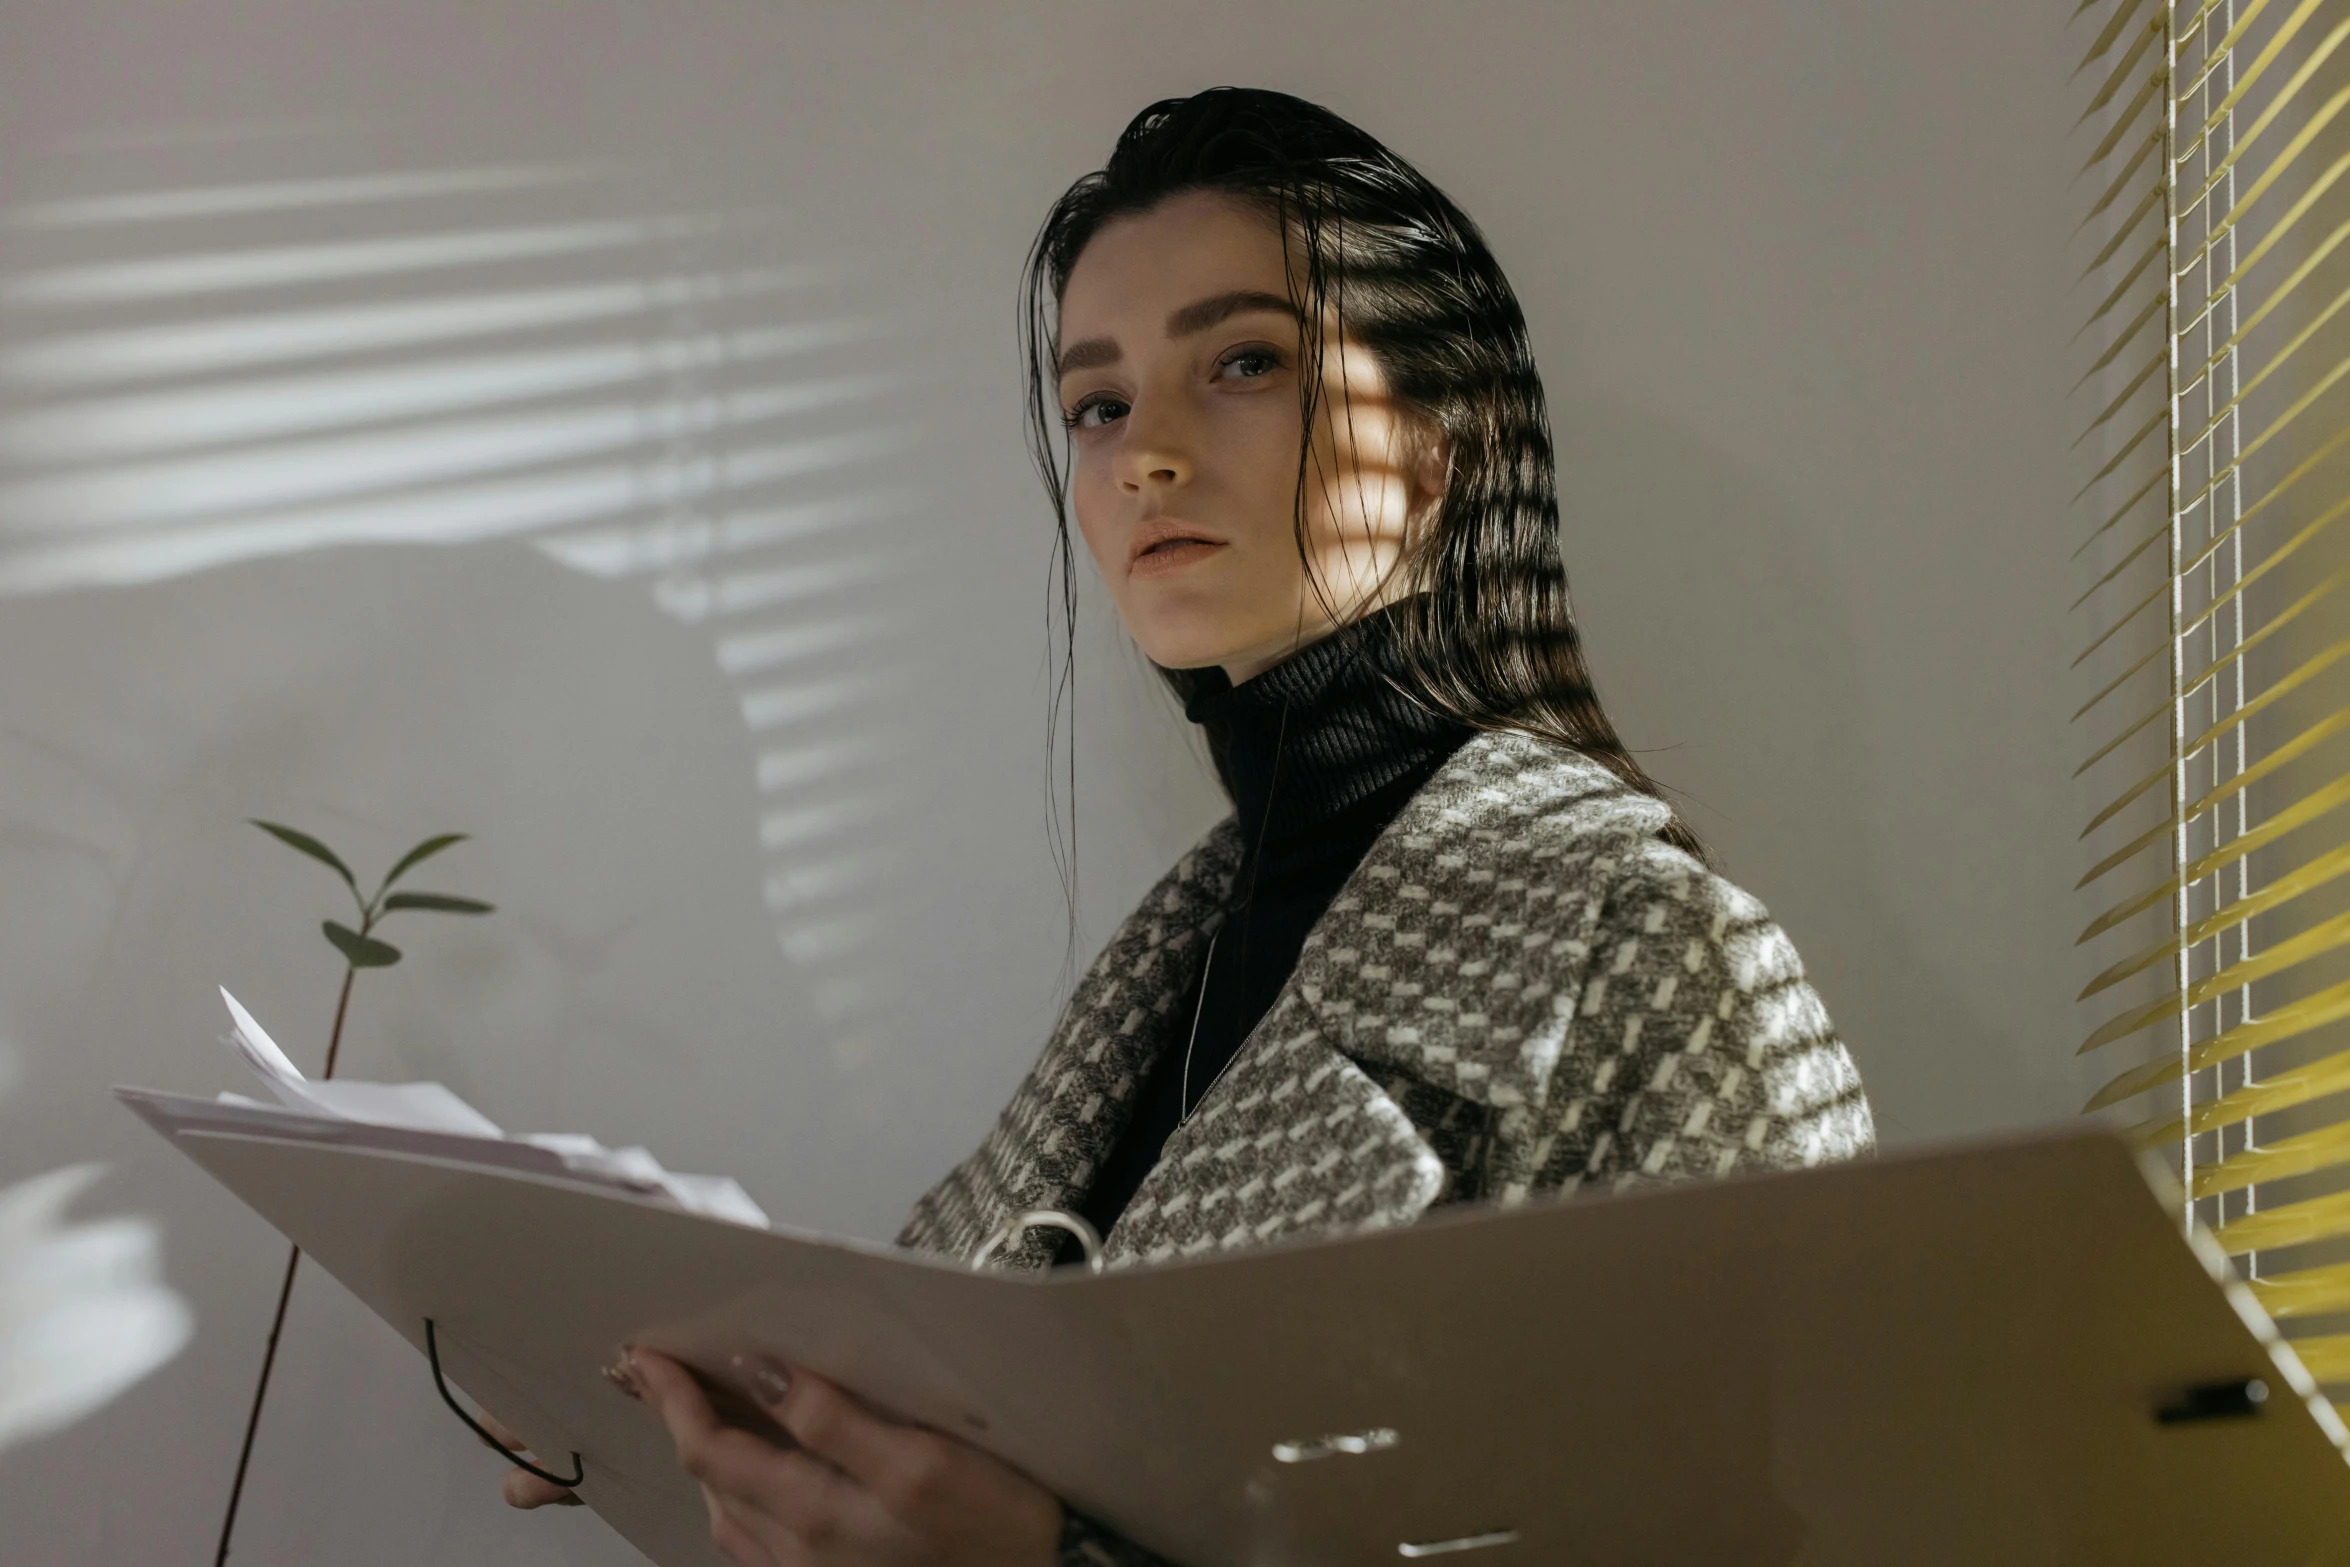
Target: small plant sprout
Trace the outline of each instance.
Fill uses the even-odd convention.
[[[251,824],[334,871],[350,891],[360,916],[357,930],[332,919],[321,922],[325,938],[347,962],[321,1077],[333,1078],[353,981],[359,969],[388,967],[401,961],[402,951],[374,936],[375,928],[392,913],[410,910],[478,916],[494,911],[491,903],[445,893],[391,890],[409,870],[467,838],[465,833],[442,833],[427,838],[402,855],[385,875],[372,896],[362,894],[357,879],[342,858],[319,838],[278,823],[252,818]]]
[[[391,890],[411,869],[467,838],[461,833],[436,834],[415,845],[395,862],[371,895],[365,895],[345,861],[319,838],[279,823],[250,818],[252,825],[335,872],[351,892],[359,915],[356,929],[335,920],[323,921],[323,934],[346,963],[321,1077],[333,1078],[354,979],[360,969],[388,967],[402,960],[402,952],[373,934],[391,914],[409,910],[467,915],[492,913],[491,903],[445,893]],[[259,1372],[216,1551],[215,1567],[224,1567],[229,1558],[237,1514],[301,1255],[298,1246],[290,1250]]]

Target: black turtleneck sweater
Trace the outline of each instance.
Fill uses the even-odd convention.
[[[1268,1009],[1295,967],[1306,936],[1388,823],[1472,733],[1468,727],[1410,702],[1382,676],[1394,666],[1394,608],[1366,616],[1236,687],[1214,669],[1199,672],[1186,715],[1205,729],[1223,782],[1234,803],[1244,855],[1202,976],[1186,999],[1181,1025],[1142,1086],[1132,1117],[1079,1211],[1106,1235],[1159,1158],[1165,1142],[1203,1098]]]

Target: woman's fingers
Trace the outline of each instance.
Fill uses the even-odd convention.
[[[631,1356],[647,1401],[668,1425],[681,1464],[740,1526],[753,1532],[771,1553],[795,1556],[801,1546],[820,1548],[840,1534],[853,1496],[845,1478],[823,1461],[803,1452],[784,1449],[754,1434],[721,1423],[699,1385],[677,1362],[655,1352],[637,1349]]]
[[[502,1496],[510,1507],[527,1510],[547,1505],[582,1505],[575,1492],[518,1468],[508,1472],[503,1481]],[[485,1410],[480,1417],[483,1425],[508,1450],[521,1451],[527,1448],[527,1441]]]
[[[755,1397],[805,1449],[837,1466],[849,1498],[840,1515],[865,1528],[868,1540],[890,1541],[889,1557],[977,1562],[1048,1563],[1061,1532],[1063,1515],[1059,1499],[1005,1463],[963,1442],[924,1427],[904,1424],[877,1413],[851,1394],[803,1369],[737,1362]]]
[[[1035,1567],[1051,1562],[1063,1519],[1058,1499],[1001,1461],[929,1429],[896,1423],[813,1373],[743,1359],[734,1364],[745,1385],[793,1446],[726,1422],[693,1374],[670,1357],[640,1349],[631,1356],[644,1399],[668,1425],[682,1466],[702,1485],[714,1542],[732,1561],[758,1567],[927,1562]]]
[[[894,1511],[903,1510],[928,1489],[944,1459],[943,1441],[930,1432],[883,1418],[841,1389],[803,1369],[786,1369],[767,1362],[746,1360],[737,1364],[754,1396],[799,1443],[871,1491]]]
[[[507,1473],[502,1484],[502,1497],[510,1507],[526,1510],[548,1505],[582,1506],[580,1498],[572,1491],[517,1467]]]
[[[715,1492],[705,1484],[702,1491],[709,1519],[712,1542],[722,1556],[739,1567],[778,1567],[777,1559],[744,1524],[733,1515]]]
[[[866,1504],[851,1516],[867,1522],[873,1502],[896,1527],[953,1538],[983,1519],[985,1531],[1008,1538],[1033,1539],[1047,1551],[1062,1527],[1059,1501],[1008,1465],[959,1440],[879,1414],[852,1394],[803,1369],[738,1358],[737,1369],[757,1400],[807,1451],[838,1467],[853,1503]]]
[[[721,1429],[717,1417],[700,1387],[681,1365],[666,1355],[643,1349],[631,1349],[627,1359],[646,1400],[667,1426],[683,1460],[689,1443],[701,1443]]]

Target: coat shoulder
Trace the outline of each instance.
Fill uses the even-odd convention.
[[[1759,899],[1665,838],[1671,809],[1583,755],[1527,735],[1480,735],[1411,804],[1339,903],[1303,963],[1327,1032],[1420,1122],[1451,1173],[1447,1197],[1521,1197],[1537,1191],[1720,1175],[1855,1156],[1874,1144],[1869,1111],[1856,1072],[1794,947]]]
[[[1408,805],[1397,825],[1414,832],[1443,832],[1516,845],[1522,850],[1556,852],[1576,843],[1651,838],[1669,826],[1673,813],[1661,800],[1630,787],[1601,763],[1570,747],[1513,730],[1482,733],[1468,741]]]
[[[1860,1077],[1794,944],[1757,897],[1672,844],[1653,838],[1618,845],[1588,941],[1584,980],[1564,1033],[1538,1125],[1529,1117],[1512,1147],[1520,1156],[1504,1185],[1513,1190],[1573,1190],[1593,1180],[1615,1187],[1799,1167],[1864,1155],[1874,1148],[1873,1119]]]

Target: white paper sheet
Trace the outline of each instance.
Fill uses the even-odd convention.
[[[383,1084],[359,1081],[310,1082],[232,994],[221,988],[233,1022],[229,1042],[236,1053],[281,1103],[296,1110],[376,1125],[490,1138],[503,1137],[502,1129],[440,1083]]]
[[[439,1082],[391,1084],[346,1080],[312,1082],[306,1078],[248,1011],[223,987],[233,1027],[224,1041],[285,1109],[308,1119],[540,1149],[555,1156],[567,1171],[632,1190],[660,1193],[684,1210],[761,1228],[771,1226],[766,1214],[732,1178],[667,1171],[649,1151],[636,1145],[612,1150],[585,1133],[538,1133],[509,1138],[500,1127]],[[256,1101],[224,1094],[221,1101],[264,1110]],[[484,1162],[514,1163],[503,1157]],[[391,1139],[374,1139],[391,1148]]]

